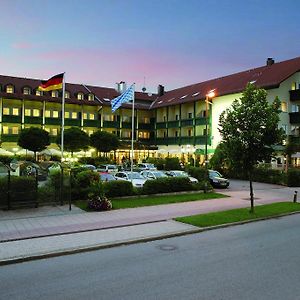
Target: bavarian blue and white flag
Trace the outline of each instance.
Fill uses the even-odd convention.
[[[114,112],[124,103],[126,103],[132,100],[134,100],[134,84],[132,84],[124,93],[119,96],[115,98],[111,101],[112,112]]]

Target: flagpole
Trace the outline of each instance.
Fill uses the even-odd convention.
[[[133,170],[133,158],[134,150],[133,152],[134,138],[134,111],[135,95],[135,82],[133,85],[133,94],[132,111],[132,126],[131,147],[131,173],[134,171]],[[132,174],[131,175],[131,179],[132,178]]]
[[[64,124],[65,106],[65,71],[64,74],[63,78],[62,95],[62,114],[61,131],[61,161],[65,160],[64,159]]]

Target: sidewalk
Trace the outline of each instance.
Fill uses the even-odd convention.
[[[154,206],[118,210],[114,211],[86,213],[72,205],[72,211],[68,211],[68,206],[58,207],[43,207],[36,209],[9,211],[1,211],[0,216],[0,264],[36,258],[80,251],[134,242],[172,236],[182,233],[195,232],[196,228],[192,226],[171,221],[176,217],[212,212],[244,207],[249,207],[249,191],[221,191],[231,197],[227,198]],[[285,188],[255,191],[255,205],[258,205],[282,201],[291,201],[294,189]]]

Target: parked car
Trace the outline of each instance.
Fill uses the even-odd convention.
[[[160,171],[154,171],[144,170],[146,171],[141,171],[140,173],[144,178],[149,179],[156,179],[164,177],[168,177],[167,176],[164,172]]]
[[[224,178],[218,171],[213,170],[209,170],[209,179],[210,183],[213,187],[220,188],[226,188],[228,187],[230,183],[228,179]]]
[[[118,167],[117,165],[109,164],[102,164],[104,165],[100,165],[97,169],[97,171],[110,173],[114,173],[118,172]]]
[[[115,174],[115,178],[118,180],[123,180],[132,182],[132,185],[135,187],[139,188],[143,187],[143,186],[146,181],[146,180],[141,174],[137,172],[133,172],[121,171],[122,172],[118,172]]]
[[[148,170],[157,170],[157,168],[153,165],[155,164],[149,163],[141,163],[136,166],[136,167],[139,171]]]
[[[168,171],[165,173],[169,176],[176,177],[185,177],[189,178],[190,182],[193,183],[198,183],[198,180],[195,178],[191,176],[189,176],[189,174],[184,171],[178,170],[170,170],[172,171]]]
[[[101,181],[105,182],[110,181],[114,181],[118,180],[110,173],[104,172],[99,172],[100,177]]]

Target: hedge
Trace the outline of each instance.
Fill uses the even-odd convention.
[[[108,181],[103,183],[103,191],[106,197],[110,198],[111,197],[115,197],[130,196],[134,194],[134,190],[131,182],[127,181],[119,180],[115,180],[117,181]]]
[[[300,185],[300,169],[289,169],[287,175],[287,185],[290,187],[299,187]]]

